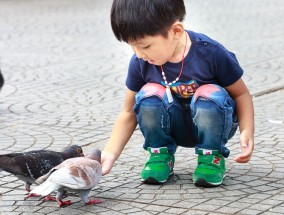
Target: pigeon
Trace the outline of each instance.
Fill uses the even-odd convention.
[[[52,168],[69,158],[78,157],[84,156],[83,151],[81,147],[76,145],[72,145],[66,149],[62,152],[58,152],[49,150],[36,150],[20,153],[13,153],[0,155],[0,171],[4,170],[5,171],[11,173],[21,180],[25,182],[25,189],[29,192],[31,191],[30,186],[35,183],[35,180],[41,176],[49,172]],[[29,196],[24,199],[30,198]]]
[[[91,154],[85,157],[71,158],[66,160],[57,166],[53,168],[45,175],[37,179],[36,183],[41,184],[35,188],[29,193],[32,194],[46,196],[53,192],[57,191],[56,197],[55,199],[59,205],[59,207],[70,205],[73,203],[70,201],[62,201],[63,195],[68,191],[78,193],[85,205],[97,204],[103,201],[96,199],[89,199],[88,195],[92,188],[94,188],[99,182],[102,176],[102,167],[100,162],[101,156],[101,151],[97,149],[94,149]]]
[[[1,89],[4,84],[4,80],[3,76],[1,72],[1,69],[0,72],[0,91]]]

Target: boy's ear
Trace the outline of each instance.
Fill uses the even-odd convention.
[[[171,27],[170,31],[174,39],[180,39],[182,36],[185,30],[182,22],[178,21],[176,21]]]

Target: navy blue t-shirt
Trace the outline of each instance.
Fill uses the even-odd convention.
[[[243,71],[238,62],[234,54],[226,49],[226,48],[219,43],[205,35],[191,31],[187,31],[190,37],[192,43],[189,52],[185,57],[183,71],[179,81],[172,85],[171,86],[171,91],[179,98],[191,98],[191,97],[199,86],[206,84],[215,84],[226,87],[236,82],[243,75]],[[160,67],[149,63],[139,58],[134,54],[131,59],[128,70],[128,73],[126,81],[126,85],[130,90],[138,92],[146,83],[157,83],[165,86]],[[174,63],[166,62],[163,66],[168,83],[170,83],[178,77],[180,71],[181,63]]]

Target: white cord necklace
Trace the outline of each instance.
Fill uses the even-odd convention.
[[[163,78],[166,85],[166,93],[168,100],[169,103],[172,103],[173,101],[172,92],[171,94],[170,86],[178,81],[182,74],[184,63],[184,57],[187,45],[187,34],[186,36],[186,43],[184,49],[182,58],[182,62],[179,75],[178,76],[174,81],[168,83],[166,78],[165,73],[163,69],[162,65],[160,66]]]

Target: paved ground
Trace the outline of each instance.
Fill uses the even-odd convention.
[[[104,177],[100,184],[91,192],[91,196],[103,199],[104,203],[94,206],[84,206],[77,196],[68,197],[77,203],[69,207],[60,209],[55,202],[43,203],[36,198],[23,201],[25,194],[23,183],[11,175],[0,171],[0,214],[109,214],[209,214],[249,214],[283,214],[284,206],[284,151],[284,44],[283,40],[284,28],[284,2],[275,0],[208,0],[200,1],[186,1],[187,11],[186,26],[192,30],[203,32],[219,41],[236,53],[241,64],[245,70],[244,78],[254,98],[256,116],[255,153],[249,164],[237,164],[232,159],[239,151],[238,134],[229,143],[232,156],[227,159],[228,173],[223,185],[213,189],[195,188],[191,179],[196,163],[196,157],[191,149],[178,148],[175,174],[168,183],[160,186],[143,185],[139,181],[139,173],[146,155],[141,146],[143,138],[137,130],[110,174]],[[125,88],[124,84],[128,61],[132,53],[128,46],[115,40],[110,27],[109,20],[110,0],[0,0],[0,56],[1,68],[7,82],[0,94],[0,144],[1,154],[42,148],[60,150],[71,144],[79,144],[87,152],[93,147],[102,148],[110,133],[113,122],[120,109]]]

